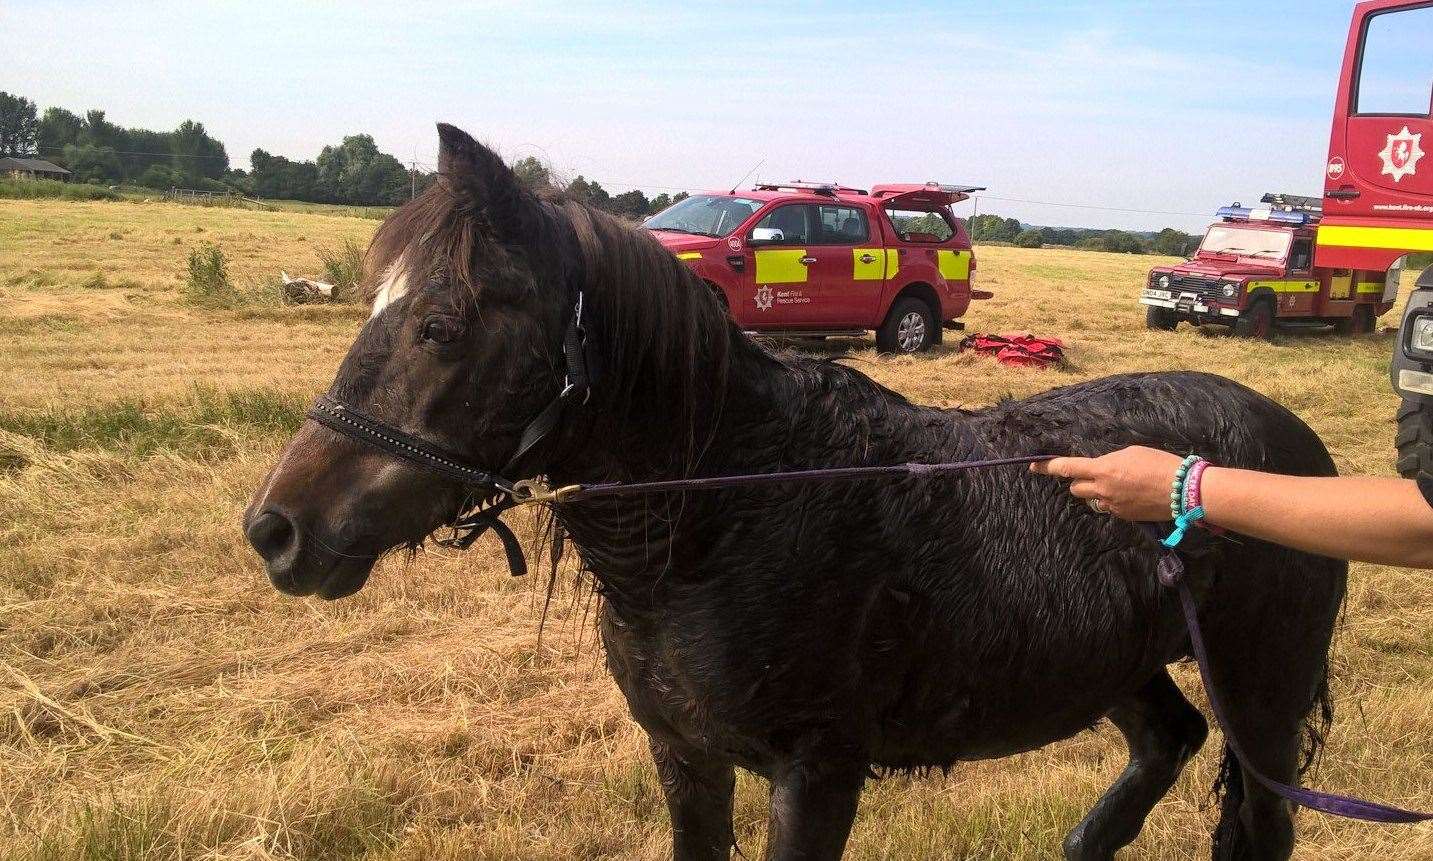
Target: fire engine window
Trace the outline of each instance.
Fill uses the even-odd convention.
[[[768,228],[780,230],[783,236],[779,244],[807,245],[812,236],[811,224],[815,207],[799,204],[780,206],[769,213],[758,222],[754,229]]]
[[[1355,112],[1364,115],[1395,115],[1428,116],[1433,108],[1433,52],[1428,49],[1433,43],[1433,6],[1374,15],[1370,18],[1365,32],[1357,83]]]
[[[855,207],[823,205],[816,207],[821,228],[819,244],[838,245],[861,243],[867,241],[869,233],[867,220],[864,211]]]
[[[1301,239],[1294,242],[1292,248],[1289,259],[1289,271],[1305,271],[1310,268],[1312,259],[1312,241],[1308,239]]]
[[[886,209],[887,213],[893,227],[902,240],[909,242],[925,242],[936,243],[948,241],[955,234],[952,226],[939,212],[929,211],[913,211]]]
[[[1290,247],[1291,235],[1285,231],[1263,229],[1236,225],[1225,224],[1211,226],[1200,246],[1200,251],[1206,253],[1263,258],[1282,261]]]

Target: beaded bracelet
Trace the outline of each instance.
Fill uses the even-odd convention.
[[[1201,482],[1204,471],[1209,465],[1208,461],[1201,458],[1191,466],[1184,480],[1183,497],[1183,507],[1185,511],[1201,507],[1202,501]]]
[[[1184,489],[1186,478],[1190,470],[1201,458],[1192,454],[1183,459],[1174,476],[1171,489],[1170,498],[1171,520],[1177,520],[1185,512]]]

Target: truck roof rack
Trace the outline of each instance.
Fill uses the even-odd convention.
[[[1323,203],[1322,198],[1300,195],[1277,193],[1265,193],[1261,199],[1262,203],[1269,204],[1290,212],[1297,211],[1321,215],[1323,211]]]
[[[785,190],[798,191],[808,191],[833,197],[839,192],[864,195],[866,190],[842,186],[834,182],[812,182],[800,180],[794,180],[785,183],[765,182],[758,181],[755,186],[756,190],[769,191],[781,191]]]
[[[1236,202],[1232,205],[1220,208],[1217,213],[1218,217],[1226,222],[1265,222],[1299,227],[1317,224],[1322,216],[1319,212],[1300,209],[1272,204],[1260,207],[1246,207]]]

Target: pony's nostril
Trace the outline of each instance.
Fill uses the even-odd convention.
[[[262,513],[249,524],[246,530],[246,536],[255,550],[270,566],[288,555],[298,541],[298,530],[290,518],[276,511],[270,510]]]

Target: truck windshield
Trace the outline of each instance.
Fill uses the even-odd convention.
[[[681,200],[647,220],[644,225],[649,229],[714,237],[724,237],[731,233],[762,205],[761,201],[736,197],[709,195],[696,195]]]
[[[1200,252],[1251,257],[1256,257],[1279,261],[1283,260],[1289,248],[1292,236],[1288,232],[1227,225],[1215,225],[1209,229],[1200,247]]]

